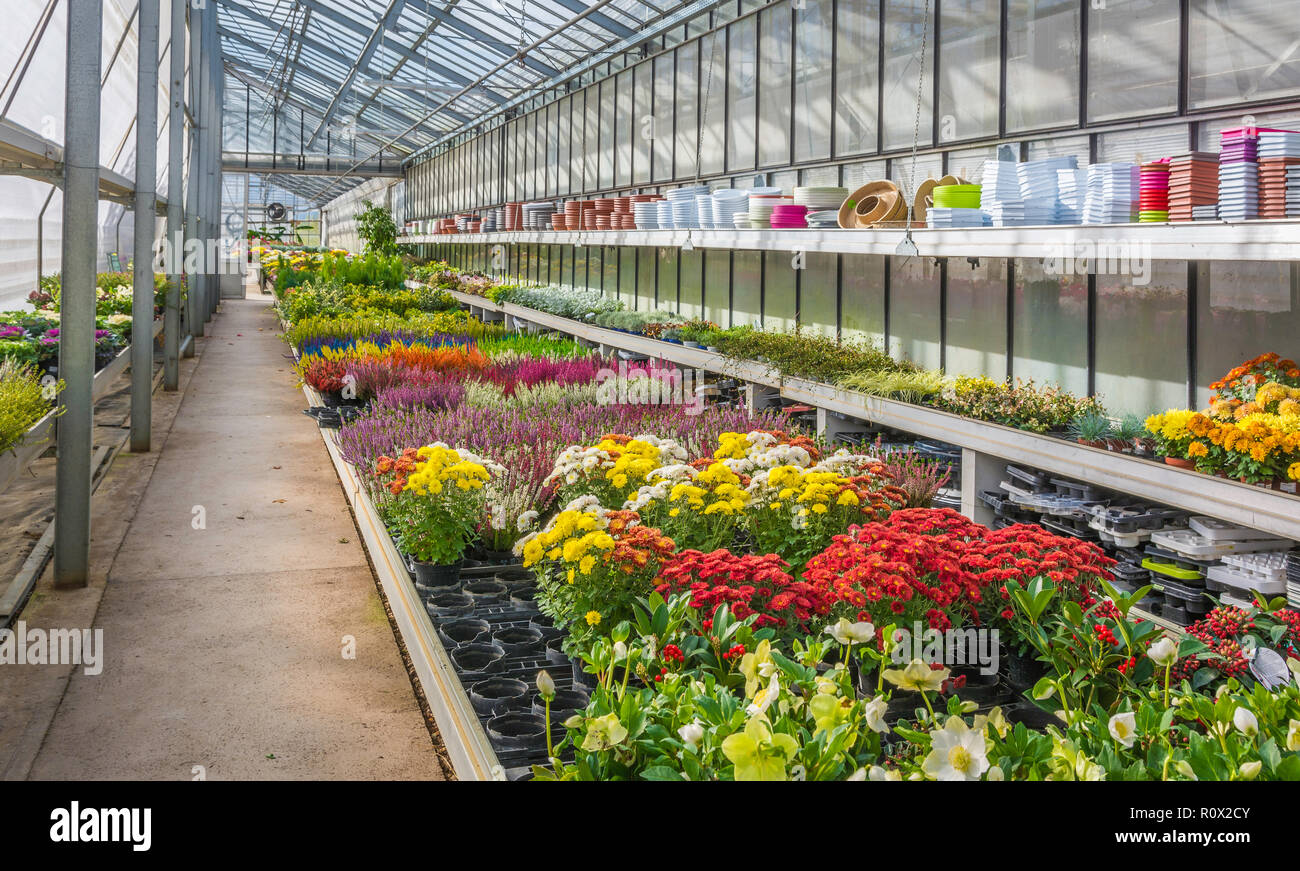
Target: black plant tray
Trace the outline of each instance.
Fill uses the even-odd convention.
[[[1108,498],[1104,491],[1094,486],[1066,479],[1051,478],[1050,482],[1059,494],[1090,502],[1103,501]]]
[[[1009,463],[1004,469],[1011,477],[1031,487],[1037,492],[1047,492],[1053,489],[1049,485],[1049,479],[1046,474],[1016,466]]]
[[[1138,503],[1140,504],[1116,505],[1094,511],[1094,518],[1098,519],[1106,531],[1121,534],[1131,534],[1143,530],[1159,530],[1186,520],[1187,512]]]
[[[1038,521],[1043,527],[1053,532],[1069,537],[1085,541],[1098,541],[1099,537],[1094,530],[1077,528],[1067,522],[1061,522],[1064,518],[1055,518],[1049,519],[1045,517]]]

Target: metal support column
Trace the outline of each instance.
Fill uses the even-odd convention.
[[[206,49],[204,55],[206,82],[203,104],[204,110],[203,133],[205,137],[203,176],[204,207],[201,218],[206,251],[214,254],[207,264],[206,294],[202,313],[205,321],[210,321],[217,308],[220,295],[220,282],[223,263],[219,256],[220,166],[222,132],[219,107],[217,100],[218,84],[222,72],[217,64],[217,50],[219,43],[215,24],[216,3],[209,3],[204,8],[203,31]]]
[[[188,290],[186,312],[190,335],[197,338],[204,335],[203,301],[206,295],[206,271],[203,267],[203,240],[200,228],[204,147],[202,129],[208,122],[203,101],[207,77],[202,15],[200,10],[191,8],[189,19],[190,49],[190,73],[189,104],[193,122],[190,134],[190,153],[186,199],[186,250],[194,256],[186,258],[198,268],[187,270]],[[191,353],[195,350],[194,343],[190,344]]]
[[[149,452],[151,443],[151,408],[153,367],[154,267],[152,252],[157,223],[156,203],[158,68],[159,24],[160,14],[159,0],[141,0],[139,7],[138,32],[136,165],[135,169],[132,333],[131,358],[131,421],[130,448],[132,452]]]
[[[185,30],[185,0],[171,0],[171,17],[170,80],[168,173],[167,242],[164,251],[167,256],[168,287],[164,325],[164,388],[170,391],[178,390],[179,382],[179,349],[181,341],[181,286],[183,269],[184,219],[183,213],[184,187],[184,142]]]
[[[92,388],[95,358],[96,271],[98,248],[98,214],[102,9],[99,0],[68,0],[65,98],[62,278],[59,355],[59,375],[66,385],[59,401],[64,411],[58,423],[54,571],[55,585],[85,586],[89,579],[89,561],[93,416]]]

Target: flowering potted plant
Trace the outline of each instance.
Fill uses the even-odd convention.
[[[568,504],[540,530],[529,533],[517,542],[514,551],[523,557],[523,567],[536,569],[539,583],[536,600],[542,611],[553,619],[557,627],[570,629],[565,650],[577,649],[593,635],[607,634],[612,626],[631,617],[634,600],[651,592],[662,561],[672,554],[675,544],[657,529],[642,525],[636,512],[603,508],[593,496],[584,496]]]
[[[397,545],[415,560],[417,581],[428,587],[452,586],[456,583],[466,548],[485,514],[484,486],[501,468],[463,449],[452,449],[442,443],[435,443],[397,459],[381,458],[375,470],[381,474],[393,474],[387,488],[393,497],[381,503],[382,515],[393,530]]]

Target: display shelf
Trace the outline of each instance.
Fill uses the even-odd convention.
[[[911,233],[919,256],[943,257],[1048,258],[1055,256],[1082,257],[1091,248],[1130,260],[1289,261],[1300,259],[1300,220],[1275,220],[1198,222],[947,229],[913,229]],[[682,248],[688,241],[696,248],[820,253],[894,255],[907,233],[901,229],[857,230],[661,230],[537,231],[402,236],[397,241],[404,244],[547,244]]]
[[[63,171],[63,147],[7,119],[0,119],[0,175],[9,174],[33,178],[61,186]],[[126,176],[101,166],[99,172],[100,198],[129,206],[133,204],[134,182]],[[156,214],[165,215],[167,203],[160,195],[156,201]]]
[[[472,309],[502,313],[517,322],[533,323],[602,346],[671,361],[681,366],[708,370],[780,391],[782,397],[814,408],[958,446],[993,467],[1010,461],[1199,514],[1210,516],[1300,541],[1300,497],[1178,468],[1158,462],[960,416],[935,409],[867,395],[808,380],[781,376],[775,370],[757,363],[732,359],[719,354],[604,328],[508,303],[498,305],[480,296],[450,291],[459,302]],[[963,503],[971,515],[982,477],[973,470],[963,476]]]
[[[355,468],[341,455],[336,432],[321,428],[321,435],[350,505],[358,528],[431,711],[447,754],[458,779],[465,781],[501,781],[506,779],[505,771],[498,759],[424,607],[406,566]],[[304,384],[303,391],[310,405],[323,405],[319,393]]]
[[[28,430],[21,442],[10,449],[0,453],[0,493],[4,492],[17,475],[24,470],[51,445],[51,440],[55,432],[56,410],[51,410]],[[127,346],[106,366],[94,375],[92,383],[92,402],[97,401],[109,392],[110,387],[117,377],[129,368],[131,347]],[[151,337],[156,338],[163,330],[163,321],[155,319]]]

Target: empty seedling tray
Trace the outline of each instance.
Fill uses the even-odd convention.
[[[1191,530],[1211,541],[1229,541],[1240,542],[1256,540],[1276,540],[1276,536],[1269,533],[1205,516],[1193,516],[1188,519]]]

